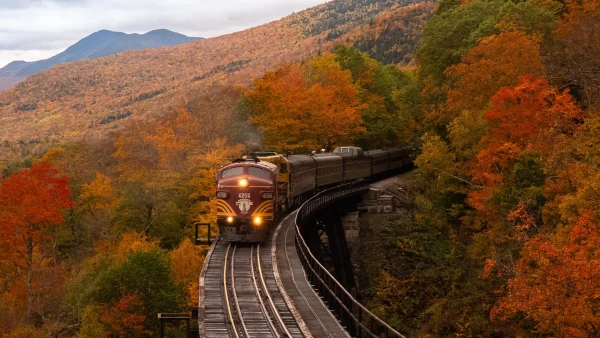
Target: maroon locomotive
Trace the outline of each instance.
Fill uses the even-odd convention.
[[[275,218],[276,204],[278,197],[277,185],[278,179],[278,167],[272,163],[255,160],[240,160],[221,169],[217,175],[217,221],[222,238],[227,241],[250,242],[260,242],[264,241]]]

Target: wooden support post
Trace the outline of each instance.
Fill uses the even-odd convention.
[[[191,317],[190,313],[158,313],[158,318],[160,322],[160,338],[164,338],[164,321],[182,321],[182,320],[186,322],[186,338],[190,338],[190,317]]]
[[[210,223],[202,223],[196,222],[194,223],[195,227],[195,242],[194,240],[195,245],[212,245],[213,239],[211,236],[211,228]],[[203,226],[207,228],[207,237],[205,238],[199,238],[199,234],[200,230]]]

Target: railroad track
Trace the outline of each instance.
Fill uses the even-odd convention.
[[[209,262],[201,283],[204,287],[204,325],[202,329],[207,337],[212,338],[231,337],[238,338],[271,337],[275,338],[304,337],[279,292],[273,274],[270,241],[261,244],[243,244],[229,243],[217,240],[208,258]]]

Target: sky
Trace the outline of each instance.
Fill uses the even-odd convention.
[[[0,0],[0,68],[15,60],[34,61],[51,57],[90,34],[102,29],[131,33],[143,33],[156,29],[164,28],[190,36],[208,38],[238,31],[272,21],[313,6],[327,2],[327,0]]]

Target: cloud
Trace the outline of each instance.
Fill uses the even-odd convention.
[[[20,50],[4,51],[0,50],[0,68],[9,63],[13,61],[28,60],[38,60],[45,59],[52,56],[57,54],[63,51],[63,49],[58,49],[54,50]]]
[[[42,5],[46,3],[53,3],[67,5],[87,3],[90,1],[84,0],[24,0],[12,1],[0,1],[0,9],[8,9],[27,8]]]
[[[28,50],[45,51],[53,51],[64,49],[93,32],[103,29],[133,33],[144,33],[153,29],[164,28],[191,36],[202,37],[212,37],[248,28],[278,19],[293,12],[326,2],[326,0],[221,0],[217,1],[197,0],[181,0],[159,1],[133,0],[0,0],[0,50],[5,58],[12,50],[15,55],[25,55]]]

